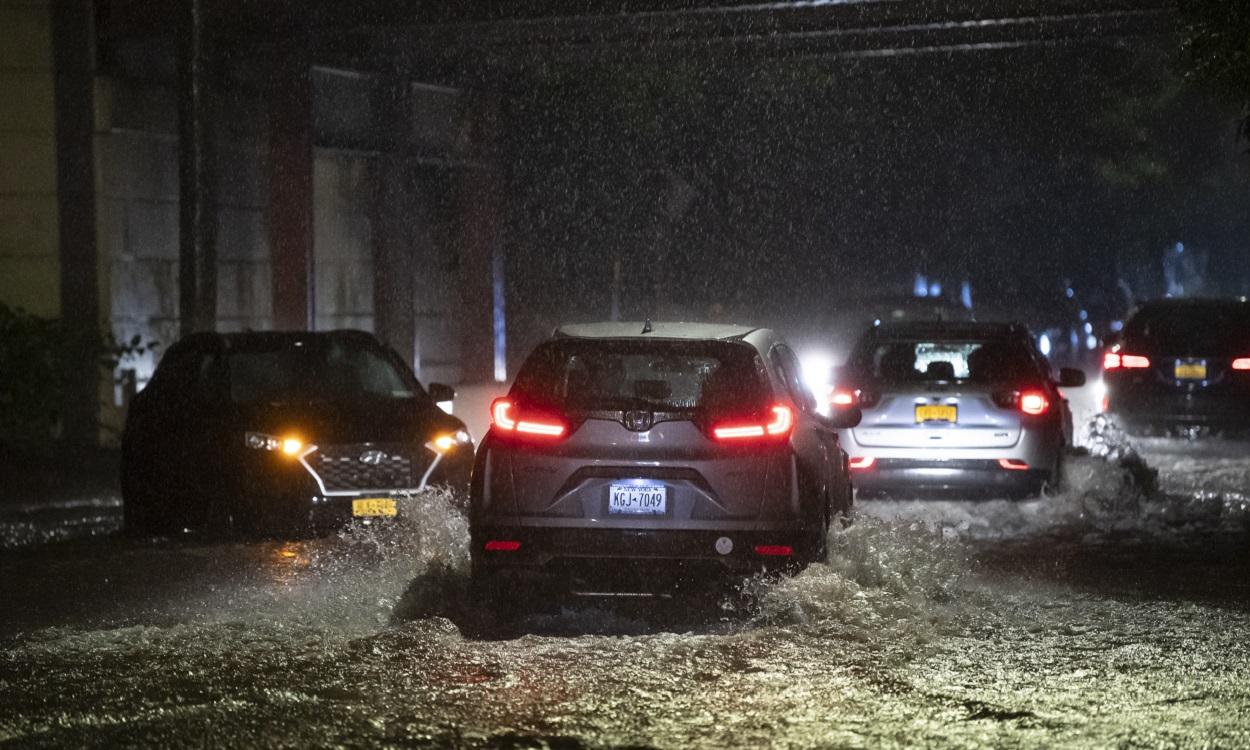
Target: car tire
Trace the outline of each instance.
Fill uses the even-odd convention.
[[[227,538],[232,537],[238,533],[241,526],[233,509],[232,504],[223,498],[218,497],[211,500],[206,510],[205,531],[212,536]]]
[[[1039,495],[1048,495],[1061,493],[1065,489],[1064,476],[1064,459],[1067,448],[1061,447],[1056,456],[1053,467],[1041,488]]]
[[[134,536],[144,536],[152,533],[153,529],[150,517],[151,510],[148,498],[134,484],[134,479],[128,480],[124,470],[121,481],[123,528],[125,533]]]
[[[517,586],[511,585],[499,571],[486,569],[475,563],[471,563],[468,599],[470,610],[476,613],[479,626],[487,634],[496,637],[509,635],[521,618],[523,602],[521,593]]]
[[[822,504],[819,517],[811,521],[803,533],[802,550],[800,560],[802,567],[817,562],[826,562],[828,558],[828,536],[831,519],[831,503],[827,497]]]
[[[148,536],[165,532],[168,524],[161,519],[156,510],[155,499],[141,476],[123,455],[120,482],[122,500],[123,532],[135,536]]]

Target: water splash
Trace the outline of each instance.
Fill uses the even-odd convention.
[[[798,624],[869,640],[877,638],[888,632],[896,638],[905,632],[914,635],[928,631],[934,622],[944,618],[943,605],[955,599],[971,568],[965,545],[942,534],[941,530],[922,521],[893,521],[860,515],[849,527],[836,526],[830,531],[828,563],[811,565],[799,575],[765,583],[757,590],[758,610],[751,619],[753,625]]]

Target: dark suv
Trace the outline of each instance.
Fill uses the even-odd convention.
[[[562,327],[527,358],[507,396],[492,403],[492,425],[477,454],[471,497],[472,566],[475,585],[499,592],[509,578],[543,573],[581,592],[641,587],[647,589],[717,573],[747,573],[767,568],[795,567],[824,556],[827,527],[835,514],[849,512],[852,495],[845,457],[835,429],[855,422],[858,410],[845,411],[830,419],[817,414],[813,397],[800,380],[798,361],[786,343],[771,331],[738,326],[664,323],[604,323]]]
[[[121,477],[126,528],[141,533],[174,531],[189,527],[300,528],[338,525],[350,519],[397,515],[397,496],[438,484],[467,488],[474,446],[462,423],[436,405],[455,396],[450,387],[434,384],[427,393],[398,356],[366,332],[342,331],[319,333],[288,333],[192,334],[168,349],[148,386],[138,394],[130,408],[123,437]]]
[[[1142,306],[1129,318],[1120,341],[1104,354],[1103,375],[1107,391],[1107,408],[1130,432],[1147,433],[1203,428],[1243,431],[1250,429],[1250,303],[1239,300],[1177,300],[1153,301]]]

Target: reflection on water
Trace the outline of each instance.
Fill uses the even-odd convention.
[[[1145,455],[1163,471],[1156,489],[1126,451],[1073,458],[1063,494],[1031,502],[864,503],[852,526],[832,532],[830,560],[790,579],[752,579],[725,598],[546,602],[501,629],[486,605],[467,598],[468,527],[455,499],[434,492],[405,499],[399,523],[354,526],[326,538],[289,541],[93,540],[12,550],[0,559],[6,609],[0,616],[0,742],[45,746],[211,744],[225,746],[303,745],[777,747],[914,745],[1017,746],[1169,745],[1200,737],[1216,747],[1242,744],[1250,687],[1250,617],[1242,606],[1208,605],[1195,598],[1128,596],[1107,583],[1156,554],[1150,542],[1167,534],[1181,546],[1164,563],[1181,577],[1197,571],[1214,586],[1232,585],[1189,559],[1211,530],[1228,531],[1242,522],[1226,484],[1202,486],[1203,464],[1220,484],[1250,467],[1250,457],[1150,444]],[[1084,558],[1089,549],[1113,549],[1115,554]]]

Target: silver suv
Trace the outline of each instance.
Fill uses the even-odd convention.
[[[1035,346],[1031,334],[1021,325],[962,322],[918,322],[880,325],[869,329],[855,347],[845,367],[839,370],[832,398],[834,405],[858,405],[862,411],[862,423],[841,433],[859,496],[910,497],[933,494],[1033,496],[1059,481],[1062,457],[1072,438],[1072,416],[1067,402],[1058,388],[1084,385],[1083,371],[1064,368],[1055,379],[1050,364]]]
[[[473,578],[477,589],[489,584],[492,595],[513,590],[514,577],[554,579],[581,593],[648,590],[723,573],[746,573],[771,568],[794,568],[823,557],[830,519],[851,509],[852,488],[836,428],[854,425],[859,410],[844,410],[833,419],[816,414],[814,397],[801,382],[797,358],[784,341],[771,331],[741,326],[651,322],[572,325],[561,328],[529,355],[507,396],[492,403],[492,426],[482,442],[473,473],[470,515]]]

